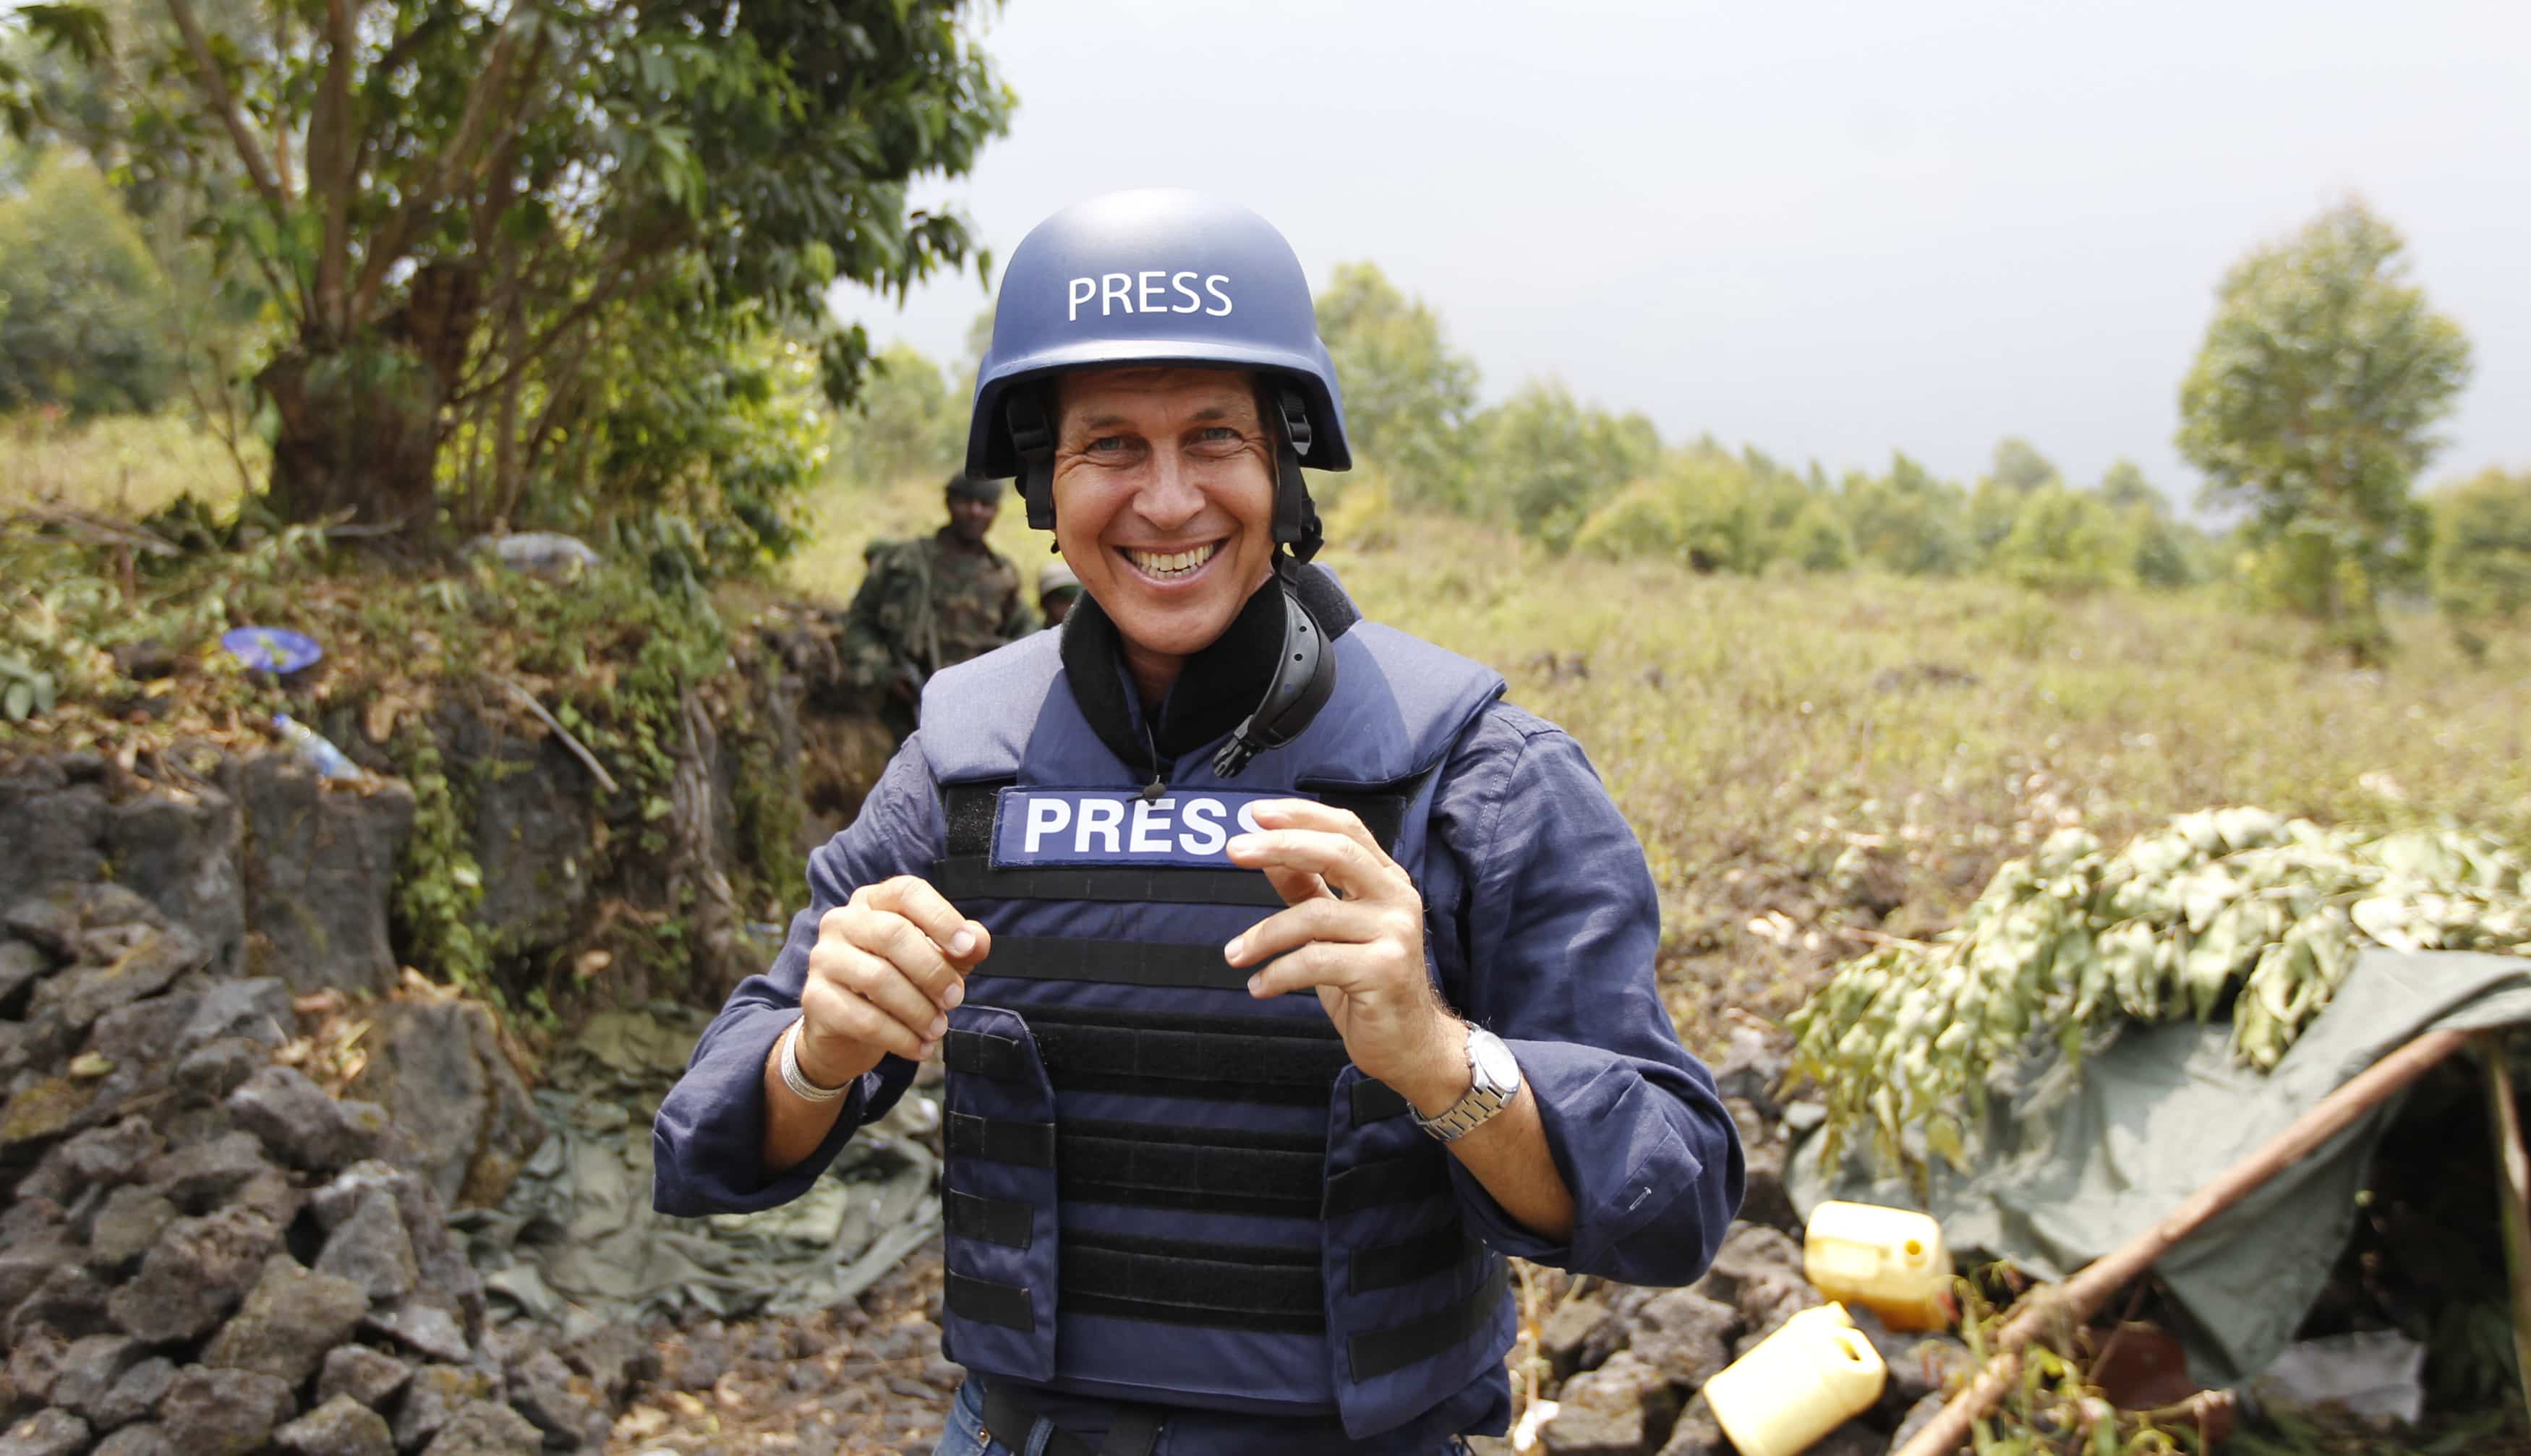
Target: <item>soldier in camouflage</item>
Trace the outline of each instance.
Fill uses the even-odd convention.
[[[1007,485],[959,474],[944,488],[949,523],[931,536],[872,543],[865,551],[867,574],[848,611],[842,646],[852,681],[880,697],[881,712],[901,744],[915,726],[922,686],[933,673],[1024,637],[1040,626],[1015,565],[985,544]]]

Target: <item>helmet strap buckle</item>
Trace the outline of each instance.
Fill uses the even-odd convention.
[[[1288,550],[1295,561],[1305,564],[1315,556],[1322,543],[1323,531],[1300,469],[1300,456],[1311,448],[1314,436],[1305,402],[1298,391],[1279,387],[1275,392],[1277,434],[1275,456],[1277,480],[1273,514],[1273,537],[1277,546]]]
[[[1014,484],[1026,504],[1028,525],[1034,530],[1052,532],[1055,524],[1053,493],[1053,434],[1041,400],[1034,388],[1014,388],[1004,396],[1004,418],[1022,469]]]

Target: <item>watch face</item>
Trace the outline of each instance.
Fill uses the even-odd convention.
[[[1508,1046],[1492,1035],[1473,1031],[1468,1041],[1473,1066],[1481,1080],[1499,1092],[1517,1089],[1520,1079],[1517,1064]]]

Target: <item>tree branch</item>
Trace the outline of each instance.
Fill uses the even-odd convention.
[[[475,172],[480,159],[476,156],[499,109],[496,101],[508,88],[518,55],[518,29],[510,21],[527,8],[524,0],[506,17],[488,49],[484,65],[469,92],[458,127],[440,153],[439,164],[428,183],[410,194],[377,235],[364,264],[349,307],[353,317],[366,317],[393,264],[404,256],[422,221],[446,199],[460,178]],[[534,52],[540,58],[545,48],[540,34]]]
[[[210,50],[208,39],[189,0],[165,0],[166,6],[185,42],[197,70],[197,80],[237,149],[249,175],[277,220],[284,220],[289,200],[239,107]]]
[[[634,290],[625,286],[637,276],[646,286],[656,274],[637,271],[637,264],[652,261],[683,239],[676,233],[657,233],[638,243],[619,244],[618,256],[600,269],[604,280],[508,363],[500,374],[487,382],[472,385],[450,397],[453,404],[460,399],[507,388],[513,376],[522,373],[572,328],[608,304]]]

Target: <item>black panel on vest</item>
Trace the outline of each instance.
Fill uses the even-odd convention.
[[[1025,1202],[991,1199],[949,1189],[943,1193],[945,1226],[951,1234],[1011,1248],[1028,1249],[1033,1241],[1033,1209]]]
[[[1022,1331],[1034,1331],[1034,1316],[1030,1307],[1029,1290],[1024,1286],[1000,1284],[950,1271],[945,1276],[943,1303],[950,1315]]]
[[[1156,987],[1201,988],[1244,991],[1253,970],[1228,966],[1219,943],[1173,944],[1054,937],[999,937],[975,975],[1032,980],[1085,981]]]
[[[987,856],[964,856],[931,862],[928,879],[949,901],[1004,900],[1238,906],[1279,910],[1286,904],[1261,870],[1239,868],[1045,867],[993,868]]]
[[[1433,1315],[1389,1328],[1353,1335],[1347,1343],[1352,1379],[1367,1380],[1439,1355],[1482,1331],[1507,1293],[1506,1266],[1498,1261],[1484,1282],[1467,1297]]]
[[[1060,1124],[1057,1196],[1066,1201],[1207,1211],[1245,1212],[1300,1218],[1316,1218],[1323,1182],[1323,1142],[1322,1136],[1209,1129],[1179,1129],[1144,1124],[1075,1120]]]
[[[1055,1167],[1055,1124],[990,1119],[964,1113],[951,1113],[946,1120],[946,1144],[948,1155],[977,1157],[987,1160],[1042,1168]]]
[[[944,821],[944,853],[951,858],[990,856],[999,790],[1016,782],[1006,778],[979,782],[942,785],[940,791]]]
[[[1457,1265],[1463,1257],[1482,1247],[1466,1233],[1463,1225],[1455,1219],[1426,1233],[1360,1251],[1350,1260],[1348,1282],[1351,1292],[1359,1294],[1394,1286],[1436,1274]]]
[[[1065,1313],[1220,1327],[1316,1334],[1324,1328],[1320,1251],[1073,1231],[1062,1236],[1058,1302]]]
[[[1326,1179],[1324,1208],[1326,1216],[1335,1216],[1381,1204],[1411,1201],[1445,1193],[1449,1186],[1444,1157],[1436,1147],[1430,1152],[1381,1160],[1349,1168]]]

